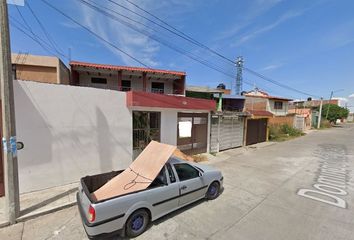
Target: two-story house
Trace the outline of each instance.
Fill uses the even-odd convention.
[[[217,152],[228,149],[239,147],[244,145],[244,140],[245,136],[244,129],[245,121],[248,114],[243,111],[244,107],[245,97],[229,94],[232,92],[223,84],[219,84],[216,88],[212,88],[204,86],[188,86],[186,90],[187,96],[191,96],[208,99],[213,99],[217,104],[217,110],[211,114],[210,135],[210,152]]]
[[[288,115],[289,103],[292,99],[285,98],[281,97],[272,96],[267,93],[256,88],[257,89],[255,89],[244,94],[246,98],[245,106],[246,110],[253,111],[265,111],[269,112],[275,116],[284,116]]]
[[[99,64],[71,61],[71,85],[99,88],[120,91],[126,95],[126,104],[131,112],[132,120],[133,156],[137,156],[151,140],[155,140],[177,146],[181,150],[189,154],[193,154],[207,152],[209,148],[209,126],[210,112],[216,109],[215,101],[206,99],[201,99],[185,97],[185,88],[186,72],[146,68]]]
[[[248,119],[246,126],[247,132],[247,136],[246,145],[255,144],[253,143],[263,142],[268,139],[268,126],[272,125],[276,125],[287,124],[293,127],[294,121],[294,114],[289,115],[288,111],[289,107],[289,102],[293,100],[291,99],[280,97],[272,96],[265,92],[256,88],[253,90],[245,93],[244,95],[246,99],[245,102],[245,110],[251,114],[251,118]]]

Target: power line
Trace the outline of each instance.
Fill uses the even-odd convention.
[[[140,29],[128,22],[117,17],[106,11],[100,8],[108,9],[107,10],[116,14],[145,27],[157,32],[156,30],[145,24],[130,18],[124,15],[113,10],[97,4],[94,5],[84,0],[77,0],[83,4],[111,19],[117,21],[122,24],[155,41],[167,47],[200,63],[223,74],[233,78],[236,77],[232,74],[228,73],[224,70],[218,66],[204,59],[197,55],[187,51],[157,36],[153,36],[148,32],[142,29]]]
[[[158,20],[171,28],[175,31],[179,33],[175,35],[181,36],[178,34],[181,34],[186,37],[181,37],[192,43],[209,51],[233,64],[237,63],[236,62],[229,58],[201,43],[190,36],[184,33],[171,25],[157,16],[144,9],[137,4],[134,3],[129,0],[124,0],[134,6],[145,13],[154,18]],[[296,89],[287,85],[281,83],[275,80],[269,78],[253,70],[244,67],[244,69],[248,71],[248,72],[257,76],[263,79],[281,87],[300,93],[304,95],[318,97]],[[135,12],[111,0],[108,1],[114,3],[124,8],[131,12]],[[139,16],[144,18],[145,19],[149,19],[143,16],[138,14]],[[150,20],[148,21],[155,22],[151,20]]]
[[[82,3],[99,12],[105,16],[119,22],[124,25],[129,27],[142,34],[166,46],[171,49],[172,49],[200,63],[233,79],[235,78],[235,75],[227,73],[219,67],[212,63],[204,59],[200,60],[198,55],[196,55],[162,40],[141,29],[139,29],[133,25],[101,9],[104,8],[118,15],[152,30],[156,32],[156,30],[147,25],[133,19],[115,11],[96,4],[101,7],[95,6],[88,2],[83,0],[77,0]],[[45,0],[41,0],[47,5],[71,20],[88,31],[95,36],[108,44],[136,61],[141,64],[149,68],[148,66],[116,46],[107,40],[98,35],[88,28],[61,11]],[[272,79],[266,77],[248,68],[247,67],[247,71],[263,79],[281,87],[309,96],[314,96],[286,85],[278,82]],[[206,46],[193,39],[192,41],[193,42],[200,47],[202,47],[225,59],[227,59],[230,63],[234,63],[234,61],[227,58]],[[178,31],[189,38],[192,38],[168,24],[172,28]],[[161,21],[165,24],[167,23],[160,19],[154,15],[149,13],[149,15],[153,16]],[[247,85],[253,86],[251,82],[244,81]],[[120,5],[113,1],[109,1],[118,5]],[[127,1],[133,4],[129,0],[125,0]],[[143,10],[147,13],[149,11]],[[143,15],[137,14],[141,17]]]
[[[204,44],[195,39],[179,30],[160,18],[142,8],[138,5],[128,0],[125,0],[129,3],[147,14],[152,17],[156,19],[164,24],[170,28],[165,27],[161,24],[142,15],[128,8],[123,5],[116,2],[112,0],[107,0],[110,2],[142,18],[166,30],[175,35],[184,39],[193,44],[206,50],[207,50],[215,55],[216,55],[227,61],[228,63],[235,64],[235,61],[232,60],[215,51]]]
[[[24,29],[20,27],[15,23],[13,19],[11,19],[10,22],[12,26],[25,35],[30,38],[42,47],[45,51],[51,55],[56,55],[56,53],[46,46],[38,39],[36,35],[32,35],[27,33]]]
[[[23,15],[19,9],[20,8],[16,5],[14,6],[16,7],[18,14],[19,12],[20,17],[25,25],[24,28],[30,32],[35,39],[39,39],[41,40],[36,42],[43,48],[41,41],[46,43],[43,39],[39,38],[39,36],[35,34],[33,30],[29,24],[26,20]],[[53,48],[54,52],[58,53],[53,55],[55,55],[59,54],[61,56],[67,59],[68,59],[64,54],[48,44],[49,46],[47,47],[52,48]],[[11,17],[12,21],[16,21],[18,24],[24,26],[21,23],[14,18],[10,16],[10,19]]]
[[[257,72],[254,71],[246,67],[243,67],[243,69],[250,73],[255,75],[263,79],[276,85],[295,92],[305,95],[314,97],[319,98],[318,96],[302,91],[296,89],[286,85],[278,82]]]
[[[69,16],[53,5],[47,1],[46,0],[42,0],[45,4],[73,22],[83,28],[90,33],[102,41],[106,43],[117,50],[130,58],[134,60],[140,64],[148,68],[149,68],[147,65],[142,62],[125,51],[121,49],[112,43],[94,32],[90,29],[84,25],[80,23],[73,18]]]
[[[103,10],[98,7],[91,4],[86,1],[82,0],[77,0],[89,7],[99,12],[105,16],[110,18],[124,25],[129,27],[138,32],[152,39],[157,42],[166,46],[171,49],[175,50],[181,54],[186,56],[210,68],[234,79],[236,77],[235,76],[231,74],[226,72],[219,67],[214,65],[206,60],[201,60],[199,59],[200,57],[192,53],[190,53],[170,43],[166,42],[161,39],[157,38],[159,37],[152,36],[147,32],[144,30],[140,29],[136,27],[130,23],[123,20]],[[110,9],[109,9],[110,11],[114,12],[116,12]],[[140,22],[138,22],[134,20],[134,22],[138,23]]]
[[[44,26],[36,15],[32,8],[31,7],[29,1],[27,1],[27,4],[26,4],[32,14],[37,22],[44,33],[46,37],[52,46],[55,50],[57,52],[62,52],[62,49],[60,49],[54,40],[49,33],[45,28]]]

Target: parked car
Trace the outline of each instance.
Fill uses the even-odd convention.
[[[217,198],[221,191],[223,184],[223,177],[221,172],[209,166],[185,161],[171,157],[151,185],[147,189],[99,201],[96,201],[91,197],[91,193],[98,189],[111,179],[124,171],[116,171],[90,176],[83,177],[80,182],[79,189],[77,196],[77,202],[83,225],[88,236],[92,238],[123,233],[129,237],[136,237],[145,231],[150,221],[153,221],[167,214],[191,203],[203,198],[211,200]]]

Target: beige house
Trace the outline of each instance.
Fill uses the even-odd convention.
[[[280,97],[271,96],[267,93],[258,89],[255,89],[245,94],[246,99],[245,104],[245,109],[248,110],[258,110],[267,111],[271,113],[275,116],[288,116],[289,102],[291,99]]]
[[[64,84],[68,85],[70,80],[70,71],[60,59],[56,57],[48,56],[42,56],[17,53],[13,53],[11,57],[12,57],[13,74],[14,79],[25,80],[40,82],[45,83],[60,84]]]

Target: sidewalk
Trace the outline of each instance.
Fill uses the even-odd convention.
[[[200,154],[208,159],[208,161],[203,162],[203,164],[212,164],[216,162],[219,162],[224,161],[232,157],[244,154],[250,151],[252,151],[270,146],[271,146],[278,143],[274,142],[271,142],[267,141],[269,142],[264,142],[242,147],[234,148],[222,151],[213,155],[208,153]]]
[[[20,197],[20,204],[21,208],[20,212],[20,216],[17,220],[17,222],[22,222],[32,218],[53,212],[76,204],[76,195],[78,183],[73,183],[67,185],[55,187],[29,193],[21,194]],[[202,163],[204,164],[213,164],[217,162],[221,162],[235,156],[242,155],[255,150],[278,144],[277,142],[268,142],[270,141],[251,145],[222,151],[214,155],[206,153],[201,155],[206,157],[209,160]],[[4,212],[5,200],[2,196],[0,199],[0,228],[9,225],[9,224],[6,220]],[[308,130],[306,134],[315,132],[318,130]]]
[[[49,213],[71,206],[76,204],[76,195],[78,183],[73,183],[67,185],[46,189],[29,193],[25,193],[20,195],[20,216],[17,220],[17,222],[25,221],[32,218]],[[4,210],[5,210],[5,199],[3,196],[0,200],[0,228],[10,224],[6,221]]]

